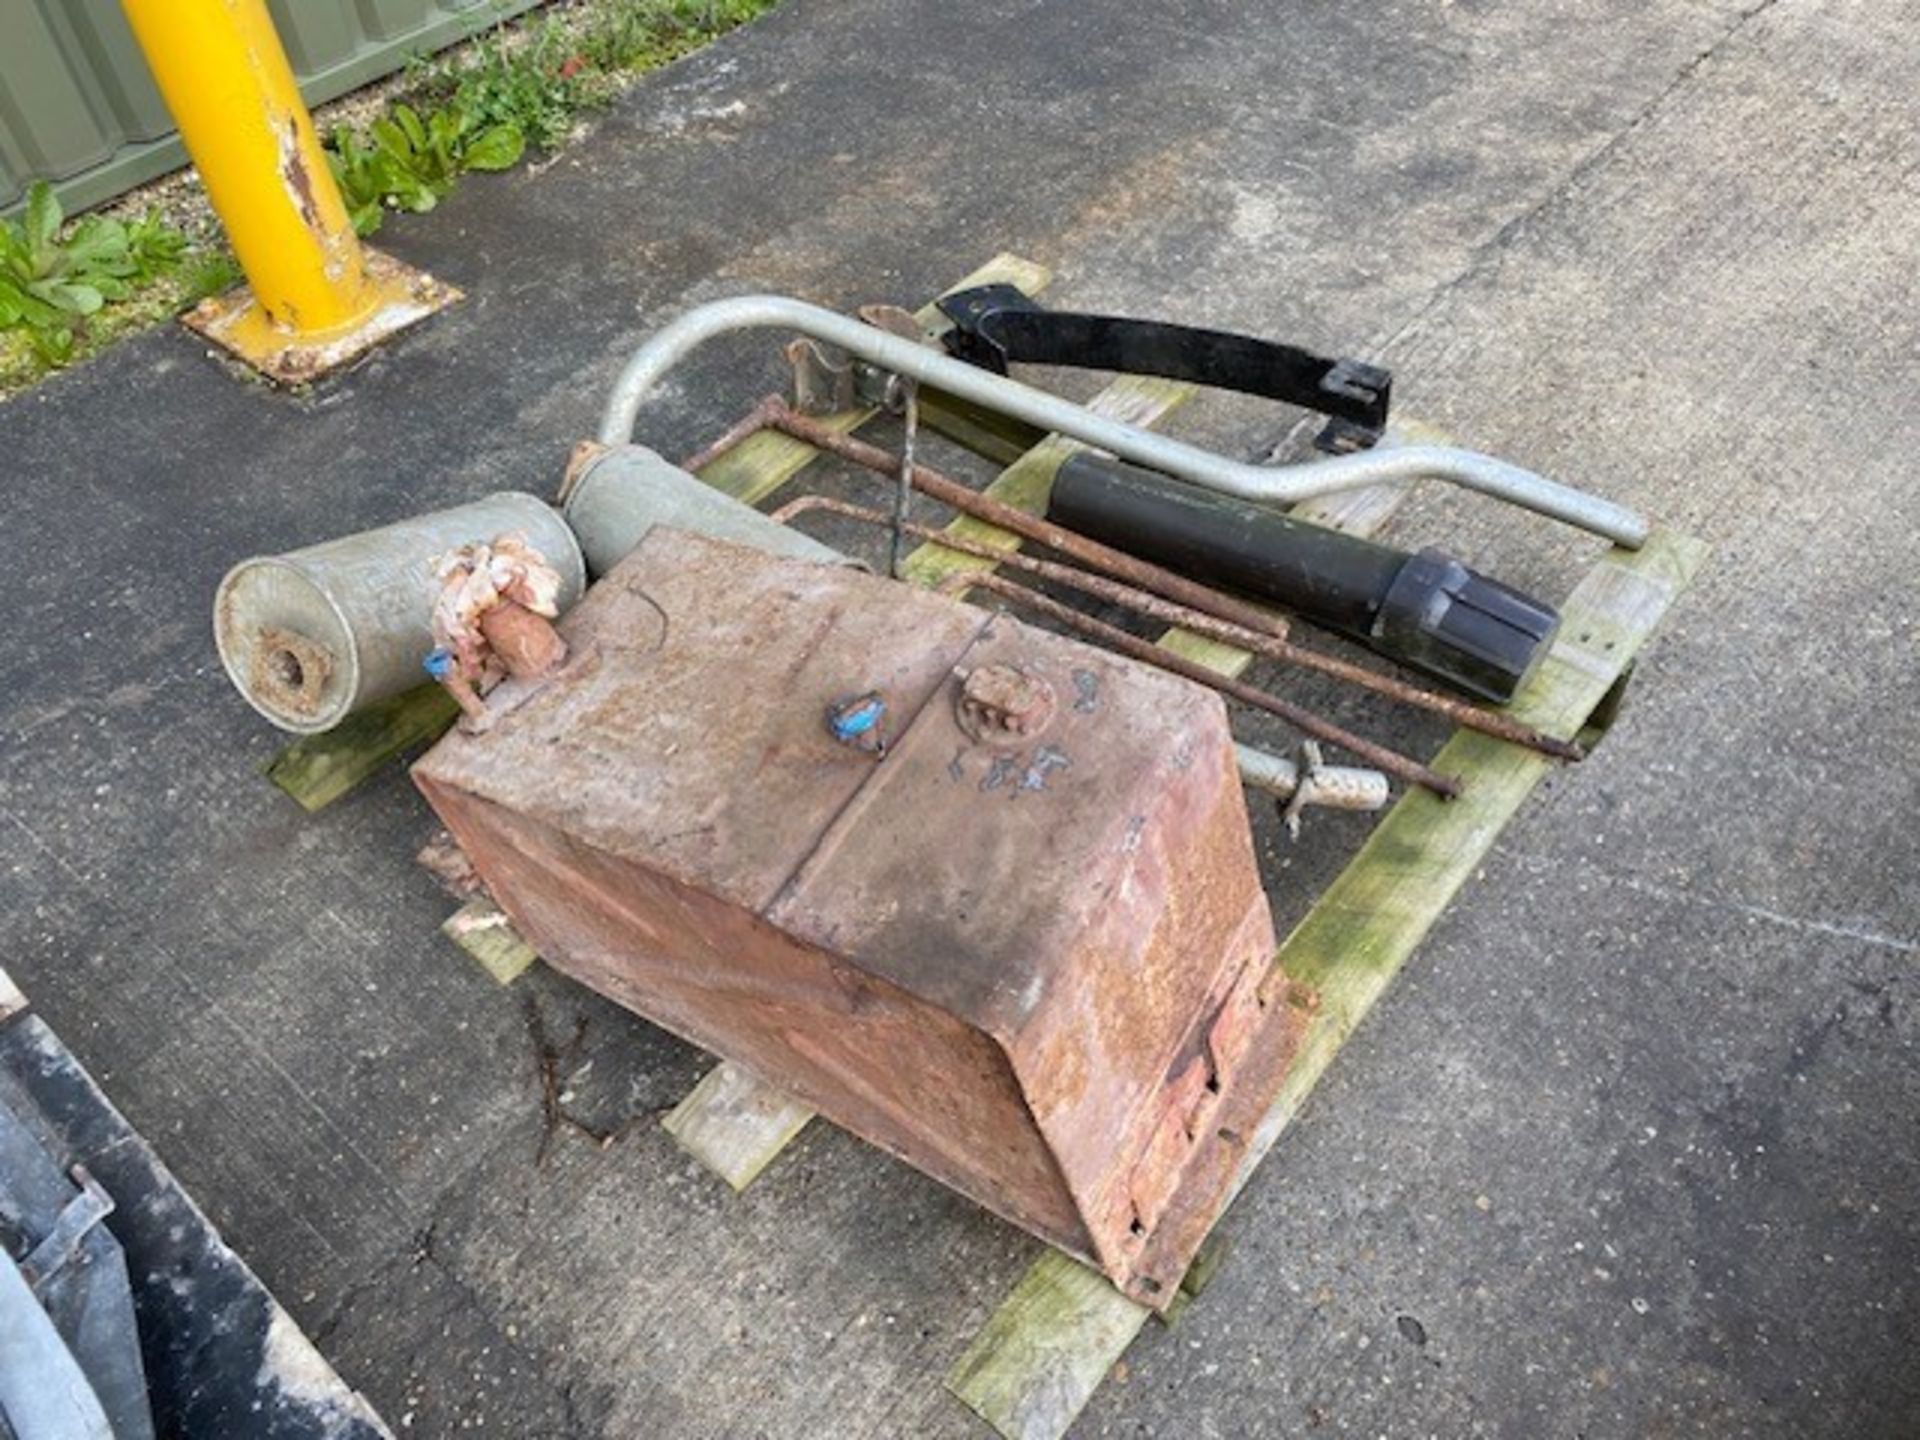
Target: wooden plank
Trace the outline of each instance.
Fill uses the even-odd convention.
[[[539,955],[518,933],[507,916],[488,898],[474,898],[442,924],[442,932],[480,964],[499,985],[507,986],[540,959]]]
[[[295,740],[262,768],[268,778],[309,812],[318,811],[359,785],[391,761],[438,738],[458,714],[458,706],[441,686],[429,682],[351,715],[333,730]]]
[[[680,1144],[736,1191],[743,1191],[814,1116],[812,1110],[744,1067],[728,1061],[713,1068],[661,1122]]]
[[[1274,1104],[1253,1137],[1233,1187],[1237,1195],[1337,1054],[1538,782],[1553,768],[1551,760],[1468,730],[1457,731],[1431,763],[1468,781],[1462,798],[1447,803],[1416,789],[1403,797],[1279,949],[1275,962],[1315,996],[1316,1007],[1300,1052]],[[1049,1440],[1062,1434],[1147,1317],[1138,1305],[1130,1330],[1123,1322],[1129,1302],[1092,1271],[1050,1251],[1015,1291],[948,1377],[948,1388],[1005,1436]],[[1601,703],[1703,562],[1707,547],[1697,540],[1660,529],[1638,553],[1615,549],[1588,573],[1568,599],[1554,647],[1515,700],[1514,714],[1549,733],[1570,737]],[[1062,1264],[1082,1269],[1086,1285],[1105,1287],[1113,1303],[1035,1304],[1028,1281],[1054,1292],[1067,1288],[1053,1273]]]
[[[1029,1271],[956,1363],[946,1384],[1003,1435],[1024,1440],[1054,1440],[1071,1425],[1151,1313],[1118,1291],[1100,1275],[1058,1251],[1047,1250]],[[1166,1316],[1170,1326],[1210,1281],[1228,1248],[1216,1235],[1204,1243]],[[1045,1383],[1034,1384],[1035,1374],[1045,1374]]]
[[[0,1022],[5,1022],[28,1008],[27,998],[4,969],[0,967]]]
[[[331,803],[404,754],[437,738],[457,716],[457,707],[439,686],[427,685],[353,715],[329,732],[295,741],[266,765],[267,776],[311,813]],[[763,431],[699,472],[707,482],[751,505],[772,494],[815,458],[816,451],[783,435]],[[1050,269],[1009,253],[1000,253],[952,286],[953,291],[987,283],[1010,283],[1033,295],[1051,281]],[[849,432],[873,417],[874,410],[856,410],[825,418],[824,424]],[[931,303],[916,313],[930,329],[944,322]]]
[[[745,503],[754,504],[772,494],[817,457],[817,452],[802,442],[777,432],[765,431],[751,437],[698,472],[701,479]],[[990,283],[1011,283],[1029,294],[1036,294],[1052,280],[1050,270],[1004,251],[951,287],[950,292]],[[824,425],[843,432],[852,431],[879,413],[872,409],[856,409],[820,418]],[[944,318],[931,302],[915,313],[917,318],[930,329],[944,324]]]
[[[922,424],[1001,466],[1009,465],[1046,439],[1047,432],[1027,423],[957,398],[936,389],[926,388],[920,394],[920,418]]]
[[[1051,1248],[1034,1263],[953,1367],[946,1387],[1007,1440],[1054,1440],[1065,1433],[1151,1312],[1120,1293],[1103,1276]]]

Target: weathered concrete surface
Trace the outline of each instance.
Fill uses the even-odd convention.
[[[543,973],[502,992],[437,936],[447,905],[408,861],[427,819],[398,775],[309,820],[251,775],[277,742],[225,688],[207,635],[206,600],[227,562],[506,485],[547,486],[638,329],[700,297],[766,287],[834,303],[918,299],[1002,247],[1052,263],[1075,300],[1261,330],[1388,359],[1407,412],[1702,532],[1719,546],[1708,575],[1643,665],[1637,705],[1598,755],[1535,800],[1226,1221],[1237,1251],[1177,1330],[1148,1330],[1081,1424],[1084,1434],[1911,1434],[1920,1229],[1915,984],[1920,918],[1911,458],[1920,439],[1914,294],[1920,7],[1841,0],[1553,5],[794,0],[773,18],[640,89],[594,138],[540,173],[471,182],[433,218],[391,226],[392,248],[468,289],[469,303],[303,401],[235,384],[178,332],[153,335],[0,410],[9,503],[0,549],[18,611],[1,664],[3,962],[354,1384],[412,1431],[571,1435],[972,1435],[938,1377],[1032,1254],[1028,1242],[903,1168],[819,1126],[739,1200],[691,1168],[652,1121],[703,1069],[690,1049]],[[1476,502],[1430,499],[1394,533],[1447,541],[1517,581],[1563,588],[1591,545]],[[649,436],[672,453],[769,386],[768,344],[716,345],[649,413]],[[556,1050],[585,1019],[569,1102],[592,1124],[642,1120],[604,1151],[563,1130],[543,1163],[533,1013]],[[1208,402],[1182,428],[1248,450],[1280,423],[1261,407]],[[1273,881],[1298,893],[1357,831],[1333,821],[1318,851],[1271,850]]]

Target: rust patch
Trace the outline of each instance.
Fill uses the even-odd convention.
[[[510,676],[517,678],[537,678],[552,674],[566,659],[568,652],[566,644],[549,619],[515,602],[507,601],[495,607],[480,618],[480,630]]]
[[[564,504],[589,468],[610,451],[611,447],[592,440],[578,441],[569,454],[561,484],[555,499],[555,504]]]
[[[281,149],[281,170],[305,224],[324,240],[324,230],[317,209],[312,180],[301,151],[299,125],[296,117],[289,115],[285,122],[285,133]]]
[[[964,679],[955,711],[961,727],[973,740],[990,745],[1029,738],[1045,730],[1058,706],[1054,690],[1044,677],[1010,665],[984,665],[969,672]]]
[[[436,832],[417,853],[415,859],[451,897],[462,902],[486,895],[485,887],[467,856],[447,830],[441,829]]]
[[[302,717],[318,713],[334,664],[330,649],[306,636],[275,626],[262,626],[250,653],[250,687],[287,713]]]

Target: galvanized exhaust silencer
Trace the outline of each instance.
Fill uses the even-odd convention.
[[[577,451],[561,493],[564,517],[580,543],[590,574],[596,578],[608,572],[658,525],[701,534],[781,556],[827,564],[853,564],[847,556],[719,491],[642,445],[625,444],[609,447],[588,444]]]
[[[360,708],[424,682],[422,661],[433,645],[430,611],[442,585],[433,568],[437,557],[464,545],[489,543],[506,534],[519,534],[561,574],[560,608],[576,603],[586,585],[585,561],[570,529],[555,509],[529,493],[500,492],[480,500],[288,553],[245,560],[228,572],[215,594],[214,625],[217,648],[228,675],[248,703],[282,729],[302,733],[323,733]]]

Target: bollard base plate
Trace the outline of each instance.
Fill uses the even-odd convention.
[[[460,290],[371,247],[363,247],[367,286],[373,301],[366,315],[349,327],[312,334],[293,333],[273,323],[245,285],[202,302],[180,317],[185,326],[278,385],[290,387],[310,383],[352,363],[385,340],[462,298]]]

